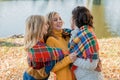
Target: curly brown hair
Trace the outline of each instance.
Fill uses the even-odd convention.
[[[93,17],[90,12],[86,7],[82,6],[78,6],[74,8],[72,12],[72,17],[75,22],[75,25],[79,28],[84,25],[88,25],[92,27],[93,27]]]

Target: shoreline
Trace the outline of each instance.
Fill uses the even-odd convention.
[[[10,35],[6,37],[0,37],[0,39],[12,38],[16,39],[14,38],[24,38],[24,34],[13,34],[15,35]],[[120,36],[111,36],[107,37],[101,37],[97,39],[103,39],[116,38],[120,38]]]

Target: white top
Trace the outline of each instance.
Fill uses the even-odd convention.
[[[99,61],[99,59],[94,60],[93,59],[91,63],[90,60],[91,59],[87,59],[77,58],[75,62],[72,64],[78,67],[77,68],[74,72],[77,80],[103,80],[103,76],[102,76],[101,72],[95,71],[95,67],[96,68]],[[75,36],[78,32],[80,30],[78,28],[74,28],[76,29],[71,32],[72,35],[70,41],[71,43],[71,41]]]
[[[103,80],[103,76],[102,76],[101,72],[95,71],[94,69],[96,68],[99,61],[99,59],[95,60],[91,60],[93,61],[91,63],[89,59],[85,59],[87,60],[81,58],[77,58],[75,62],[73,63],[76,67],[77,65],[77,68],[74,72],[77,80]]]

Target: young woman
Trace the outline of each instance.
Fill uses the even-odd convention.
[[[54,65],[65,57],[65,56],[69,58],[71,61],[72,62],[74,56],[74,52],[72,56],[72,54],[68,55],[69,52],[67,50],[63,50],[58,48],[52,48],[46,45],[43,38],[44,38],[44,35],[47,34],[47,31],[49,27],[47,23],[47,22],[46,18],[40,15],[33,15],[29,17],[28,17],[26,21],[25,39],[25,49],[27,53],[27,58],[28,58],[27,60],[29,65],[28,69],[24,72],[23,79],[24,80],[48,80],[48,79],[51,69],[53,69]]]
[[[64,29],[62,29],[63,21],[60,16],[57,12],[50,12],[48,15],[48,22],[49,26],[48,33],[48,38],[46,42],[46,44],[50,46],[51,47],[62,48],[60,49],[68,50],[68,43],[70,36],[69,37],[67,33],[63,34],[65,31],[66,33],[66,30]],[[75,80],[74,76],[71,71],[70,68],[70,63],[72,63],[69,57],[64,57],[64,59],[57,63],[52,70],[52,73],[53,71],[56,75],[56,80]],[[76,58],[76,57],[77,56],[73,57],[73,60],[77,59]],[[67,32],[68,31],[69,31],[68,29]]]
[[[74,8],[72,12],[72,24],[73,22],[72,26],[76,26],[76,28],[74,27],[75,28],[71,33],[72,36],[71,37],[69,44],[69,48],[71,53],[75,51],[77,51],[77,57],[78,57],[74,63],[73,64],[72,69],[74,72],[77,80],[103,80],[103,77],[101,73],[101,68],[100,64],[101,64],[99,57],[99,47],[96,36],[93,30],[93,17],[90,12],[86,7],[80,6],[78,6]]]

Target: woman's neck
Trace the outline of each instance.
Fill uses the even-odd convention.
[[[62,29],[58,30],[56,29],[51,30],[54,32],[52,33],[62,33]]]
[[[53,32],[53,35],[58,36],[62,36],[62,29],[58,30],[55,29],[51,32]]]

